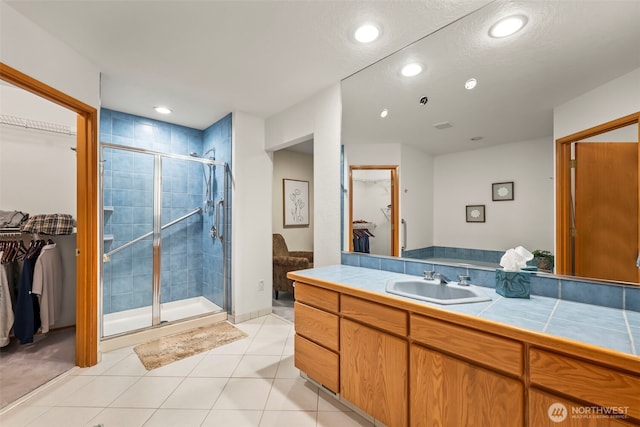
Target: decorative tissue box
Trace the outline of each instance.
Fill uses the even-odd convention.
[[[496,292],[500,295],[510,298],[530,298],[530,272],[524,271],[505,271],[502,269],[496,269]]]

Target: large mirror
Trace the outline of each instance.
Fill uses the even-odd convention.
[[[557,166],[554,159],[558,140],[640,112],[640,3],[635,1],[495,1],[342,81],[343,116],[342,129],[345,169],[350,165],[396,164],[399,172],[399,214],[403,226],[397,230],[403,257],[443,260],[456,259],[472,264],[494,267],[505,250],[520,245],[557,256]],[[634,143],[637,151],[639,130],[636,118],[610,133],[601,133],[593,141]],[[503,17],[524,16],[524,27],[509,37],[492,37],[488,31]],[[418,63],[423,71],[412,77],[403,76],[400,69],[408,63]],[[637,256],[638,231],[631,238],[636,251],[625,255],[634,269]],[[628,282],[638,282],[613,275],[590,273],[589,277]],[[548,267],[549,272],[582,275],[568,267],[561,271]],[[637,159],[634,173],[626,176],[634,181],[637,201]],[[571,180],[569,196],[573,198],[576,182]],[[351,229],[345,213],[345,236]],[[638,202],[632,214],[637,226]],[[589,234],[592,229],[578,231]]]

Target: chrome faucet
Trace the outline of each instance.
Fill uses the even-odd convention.
[[[461,286],[469,286],[470,284],[470,276],[468,275],[460,275],[458,276],[459,280],[458,284]]]
[[[449,283],[448,282],[446,278],[440,273],[434,273],[432,278],[438,282],[439,282],[440,285],[445,286]]]
[[[422,273],[424,274],[424,279],[427,280],[433,280],[434,277],[433,276],[435,272],[434,270],[426,270]]]

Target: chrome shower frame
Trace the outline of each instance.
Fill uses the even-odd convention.
[[[201,163],[203,167],[208,165],[210,173],[210,178],[207,184],[208,199],[205,203],[204,211],[207,212],[207,205],[211,208],[214,204],[212,198],[212,177],[215,166],[223,166],[224,174],[224,182],[223,197],[215,205],[215,221],[210,230],[210,236],[221,242],[223,254],[223,309],[229,313],[232,307],[231,302],[231,294],[228,262],[230,242],[225,240],[228,231],[223,231],[228,221],[221,225],[221,207],[226,208],[226,200],[228,200],[230,168],[226,162],[217,161],[213,158],[204,158],[199,156],[174,154],[110,143],[102,142],[100,146],[100,193],[104,193],[104,168],[103,149],[108,148],[152,155],[154,156],[154,176],[153,229],[153,276],[152,291],[153,295],[152,308],[152,328],[161,324],[160,316],[161,262],[161,232],[165,227],[161,226],[162,191],[161,183],[162,169],[162,158],[175,159]],[[104,201],[100,196],[100,220],[102,232],[104,234]],[[100,263],[100,300],[103,300],[103,284],[102,263]],[[199,212],[194,211],[172,222],[171,225],[194,214],[203,211]],[[103,315],[101,306],[100,325],[100,335],[102,338],[103,324]],[[105,260],[104,246],[100,245],[100,260]],[[211,148],[205,155],[213,150],[215,156],[215,150]],[[126,246],[136,243],[129,242]]]

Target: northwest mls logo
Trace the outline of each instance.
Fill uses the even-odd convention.
[[[568,411],[565,405],[561,403],[557,402],[550,405],[547,412],[548,416],[551,421],[555,423],[559,423],[565,420],[568,415]]]

